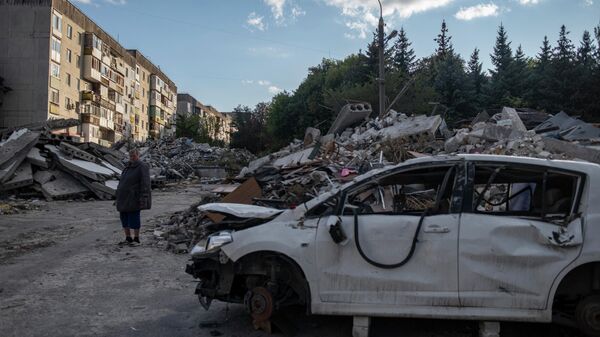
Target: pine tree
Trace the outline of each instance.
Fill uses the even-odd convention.
[[[575,57],[576,57],[575,48],[572,42],[568,37],[569,33],[564,25],[562,25],[559,34],[559,38],[556,46],[553,51],[551,62],[551,75],[552,83],[550,87],[551,100],[550,109],[556,112],[562,110],[573,113],[574,107],[573,96],[575,92],[574,84],[576,80]]]
[[[580,45],[577,49],[576,54],[576,80],[575,85],[577,89],[573,97],[575,110],[584,118],[591,118],[598,106],[596,94],[591,88],[593,88],[595,80],[594,75],[597,66],[594,57],[596,50],[590,33],[586,30],[584,31]]]
[[[378,77],[378,66],[379,62],[378,47],[378,33],[379,29],[377,28],[375,32],[373,32],[373,38],[371,42],[367,46],[366,54],[367,60],[367,65],[370,70],[373,77]],[[386,40],[384,47],[384,60],[387,72],[391,67],[390,67],[393,54],[393,51],[391,47],[388,47],[388,43]]]
[[[490,71],[492,75],[490,86],[490,100],[489,105],[492,107],[499,107],[510,104],[514,82],[509,73],[511,65],[513,61],[512,51],[510,46],[511,42],[508,41],[508,37],[503,25],[501,24],[499,27],[495,45],[493,49],[493,54],[491,54],[491,59],[494,69]]]
[[[529,86],[530,89],[527,95],[528,100],[534,108],[545,110],[549,110],[551,98],[549,92],[551,84],[550,76],[551,68],[552,48],[548,39],[545,35],[539,54],[538,53],[534,62],[534,66]]]
[[[528,60],[523,51],[520,44],[515,52],[513,61],[509,67],[508,78],[508,82],[512,84],[511,92],[511,96],[509,104],[512,106],[527,106],[526,98],[527,94],[526,91],[528,87],[529,79],[530,75],[528,65]]]
[[[467,62],[466,81],[466,92],[467,100],[469,105],[468,110],[469,115],[473,116],[482,110],[485,106],[485,102],[484,87],[487,81],[487,79],[482,69],[482,64],[479,58],[479,49],[475,48],[471,55],[468,64]]]
[[[411,46],[412,44],[408,39],[408,38],[403,27],[401,27],[397,38],[393,48],[393,66],[394,70],[401,72],[404,74],[410,74],[414,67],[415,58],[416,58],[414,51]]]
[[[434,40],[438,45],[436,52],[439,57],[444,57],[448,55],[452,55],[454,53],[453,46],[451,42],[451,36],[448,35],[448,28],[444,19],[441,26],[441,31]]]

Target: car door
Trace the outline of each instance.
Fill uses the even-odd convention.
[[[458,306],[457,246],[460,205],[464,181],[464,165],[462,161],[454,165],[439,165],[404,169],[389,175],[361,183],[346,190],[340,200],[339,214],[321,219],[317,231],[317,269],[319,274],[318,291],[322,302],[333,302],[359,304],[443,306]],[[356,195],[367,198],[362,210],[354,204]],[[424,210],[437,201],[439,208],[424,215]],[[420,194],[424,189],[430,197]],[[375,186],[373,192],[369,192],[369,186]]]
[[[578,201],[581,195],[585,177],[575,172],[561,171],[539,166],[479,162],[468,164],[468,181],[465,193],[463,213],[461,217],[459,239],[459,292],[461,305],[468,307],[508,308],[523,309],[544,309],[547,305],[547,299],[553,282],[558,274],[579,255],[582,245],[582,223],[578,213]]]

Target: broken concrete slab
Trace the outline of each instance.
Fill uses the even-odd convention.
[[[81,150],[77,147],[70,144],[66,142],[61,142],[59,146],[60,150],[64,152],[64,153],[73,157],[91,162],[95,162],[97,158],[97,157],[85,151]]]
[[[42,170],[38,170],[33,176],[33,180],[37,183],[41,185],[45,183],[54,179],[56,171],[52,170],[53,171]]]
[[[321,135],[321,131],[318,129],[312,127],[308,127],[305,132],[304,141],[304,146],[307,147],[313,145],[318,141],[319,141]]]
[[[408,117],[400,122],[394,124],[379,130],[374,129],[370,129],[356,137],[361,141],[366,141],[370,139],[384,139],[388,138],[393,139],[403,139],[407,141],[413,141],[425,139],[435,139],[435,135],[442,122],[440,115],[430,116],[418,115],[420,116]]]
[[[364,102],[358,103],[352,103],[344,105],[340,110],[336,118],[332,124],[327,134],[337,134],[360,121],[365,119],[371,115],[372,111],[371,104]]]
[[[83,185],[78,181],[70,175],[63,172],[58,171],[54,171],[54,180],[49,181],[41,185],[42,192],[47,199],[63,199],[75,196],[77,196],[89,193],[89,189]]]
[[[77,173],[96,181],[102,181],[106,180],[106,178],[114,176],[116,174],[111,170],[98,164],[78,159],[69,159],[64,156],[55,146],[51,145],[46,145],[46,147],[56,158],[59,163],[66,169]]]
[[[559,140],[554,138],[544,137],[542,141],[546,150],[555,153],[562,153],[567,155],[570,157],[577,158],[591,162],[600,164],[600,151],[583,146],[564,141]]]
[[[274,161],[272,165],[275,167],[294,167],[294,166],[307,164],[313,161],[309,158],[315,147],[311,147],[288,155],[278,159]]]
[[[39,138],[39,133],[26,130],[25,131],[21,131],[14,133],[4,142],[0,143],[0,182],[6,182],[7,180],[11,179],[14,172],[26,157],[30,150],[37,142]]]
[[[19,167],[15,171],[13,178],[0,185],[0,190],[10,190],[25,187],[33,184],[33,178],[31,165],[28,161],[23,161]]]
[[[28,153],[26,157],[29,162],[34,165],[43,168],[47,168],[49,167],[48,163],[47,158],[41,155],[40,149],[36,147],[32,147],[30,151]]]

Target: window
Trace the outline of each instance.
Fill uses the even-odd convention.
[[[343,211],[344,215],[361,214],[411,214],[418,215],[428,210],[430,214],[446,214],[451,211],[458,211],[460,203],[459,197],[453,198],[453,194],[460,195],[462,188],[454,188],[454,179],[458,167],[450,166],[436,166],[430,167],[406,170],[370,181],[348,192]]]
[[[77,55],[77,59],[76,66],[79,70],[81,66],[81,56],[79,55]]]
[[[55,77],[56,78],[60,78],[60,65],[56,64],[52,62],[50,63],[51,67],[50,72],[51,70],[51,76]]]
[[[51,89],[50,92],[50,102],[51,102],[58,105],[59,103],[59,91],[55,89]]]
[[[71,102],[70,98],[66,97],[65,98],[65,107],[66,109],[70,109],[71,107]]]
[[[70,39],[72,39],[72,26],[68,24],[67,25],[67,37]]]
[[[59,40],[54,37],[52,37],[51,40],[51,59],[56,62],[60,63],[61,44],[60,40]]]
[[[53,13],[52,21],[53,29],[54,30],[58,32],[62,32],[62,18],[58,15],[55,13]]]
[[[80,91],[81,89],[81,82],[79,78],[77,78],[77,90]]]
[[[94,57],[92,57],[92,68],[98,71],[100,71],[101,67],[101,61]]]
[[[562,223],[571,218],[572,214],[576,213],[577,203],[581,190],[582,176],[575,173],[553,170],[543,167],[525,165],[521,167],[511,164],[510,167],[496,164],[483,164],[475,166],[473,179],[472,202],[472,212],[485,213],[497,215],[515,216],[539,219],[557,223]]]
[[[83,35],[80,31],[78,34],[78,45],[82,46],[81,45],[83,40]]]
[[[70,63],[72,63],[72,51],[69,49],[67,49],[67,61]]]
[[[66,75],[66,82],[68,86],[71,86],[71,76],[68,72]]]

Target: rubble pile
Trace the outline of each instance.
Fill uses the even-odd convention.
[[[462,129],[450,130],[442,116],[410,116],[390,110],[383,118],[368,119],[372,111],[368,103],[354,103],[343,107],[328,133],[324,136],[317,128],[307,128],[304,140],[296,140],[278,151],[251,161],[240,172],[236,179],[245,183],[234,187],[220,202],[231,203],[251,204],[276,208],[290,208],[351,180],[356,176],[372,169],[402,162],[411,158],[434,155],[450,155],[463,153],[525,156],[550,159],[565,159],[586,160],[600,164],[600,129],[570,116],[562,112],[553,116],[530,109],[516,109],[506,107],[498,111],[482,112],[469,123],[461,123]],[[184,213],[178,213],[159,227],[160,238],[164,239],[168,248],[176,252],[184,252],[218,226],[223,217],[201,213],[194,207]],[[409,201],[416,204],[428,201],[416,199]]]
[[[217,195],[210,195],[205,197],[199,202],[191,206],[186,210],[174,213],[165,221],[154,228],[153,235],[157,241],[159,246],[163,246],[168,250],[172,251],[179,254],[188,252],[188,247],[196,243],[206,236],[211,232],[213,223],[209,218],[203,216],[198,209],[198,205],[218,201]]]
[[[167,180],[176,179],[186,179],[219,180],[235,174],[251,160],[256,157],[246,150],[214,147],[204,143],[196,143],[188,138],[163,138],[158,140],[149,140],[144,143],[135,145],[140,149],[140,158],[151,166],[151,177],[154,183]],[[127,153],[125,143],[120,143],[112,148]]]
[[[454,131],[450,130],[441,116],[410,116],[390,110],[383,118],[367,119],[370,111],[366,103],[357,112],[364,120],[360,124],[342,129],[337,126],[344,124],[336,121],[335,134],[331,133],[321,137],[319,130],[308,128],[304,141],[296,140],[284,149],[253,161],[240,172],[239,178],[255,177],[262,187],[263,198],[254,203],[269,204],[269,200],[273,201],[270,206],[288,207],[305,201],[351,179],[355,176],[371,169],[401,162],[411,158],[433,155],[449,155],[463,153],[525,156],[552,159],[577,159],[600,163],[600,151],[596,146],[600,141],[600,129],[562,112],[553,116],[530,109],[517,109],[506,107],[491,115],[484,111],[474,119],[471,125]],[[352,123],[344,125],[349,126],[361,121],[350,117],[352,109],[347,106],[337,115],[351,119]]]
[[[101,199],[110,199],[114,197],[120,174],[124,166],[120,159],[122,154],[92,143],[77,143],[74,138],[54,135],[50,130],[77,125],[78,121],[61,120],[35,124],[29,128],[22,128],[3,133],[7,138],[0,142],[0,191],[5,195],[9,192],[17,192],[22,197],[33,197],[42,194],[47,200],[60,199],[81,198],[91,196]]]

